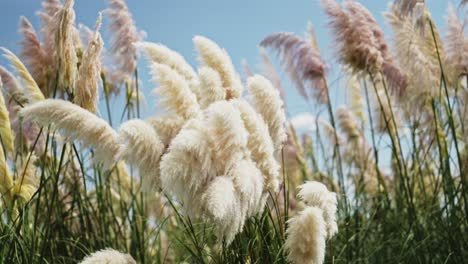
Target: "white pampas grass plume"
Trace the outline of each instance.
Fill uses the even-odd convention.
[[[207,38],[200,36],[196,36],[192,39],[195,45],[201,61],[207,66],[212,68],[218,72],[222,81],[223,86],[226,90],[226,99],[234,98],[238,98],[242,95],[243,87],[241,83],[240,78],[236,72],[234,68],[233,64],[229,56],[225,50],[221,48],[215,43]]]
[[[201,67],[199,70],[199,94],[198,98],[200,98],[199,102],[201,107],[204,108],[208,107],[211,104],[217,101],[224,100],[226,97],[226,91],[223,87],[222,81],[218,72],[213,69],[209,67]]]
[[[48,56],[45,50],[42,46],[40,41],[31,23],[24,16],[20,16],[20,27],[19,32],[23,35],[23,39],[21,42],[21,50],[20,57],[25,61],[28,66],[30,70],[32,75],[40,87],[47,88],[43,87],[46,82],[47,69],[48,69],[50,61]]]
[[[138,48],[143,50],[148,58],[155,63],[167,65],[184,77],[187,81],[196,80],[196,74],[192,67],[188,64],[182,56],[178,53],[161,44],[159,44],[148,42],[139,42],[135,44]]]
[[[195,116],[200,110],[195,94],[191,91],[187,82],[179,73],[168,66],[156,63],[152,64],[152,72],[153,80],[159,83],[162,86],[156,89],[157,94],[163,97],[162,101],[162,105],[168,109],[172,110],[185,119],[189,119]]]
[[[360,81],[359,77],[356,75],[350,75],[347,81],[348,88],[350,89],[351,101],[351,106],[354,113],[360,120],[361,124],[365,125],[367,121],[366,115],[364,111],[364,109],[366,105],[363,97],[362,94],[361,88]]]
[[[5,54],[4,56],[9,60],[13,68],[15,69],[22,79],[24,83],[24,89],[23,89],[27,96],[29,102],[32,103],[38,102],[44,100],[45,98],[37,84],[25,66],[20,60],[19,58],[6,48],[0,47],[0,48]]]
[[[107,168],[116,160],[121,150],[121,146],[118,142],[118,134],[111,128],[107,122],[86,110],[70,102],[58,99],[49,99],[27,106],[20,111],[20,115],[27,120],[31,120],[42,126],[54,125],[58,129],[62,131],[65,137],[74,140],[78,140],[82,142],[85,147],[95,147],[95,160],[104,162],[104,167]]]
[[[4,148],[7,156],[13,154],[14,148],[14,136],[11,127],[9,115],[5,101],[2,93],[3,87],[1,75],[0,76],[0,148]]]
[[[319,182],[312,181],[308,181],[299,187],[298,197],[302,200],[309,206],[315,206],[319,208],[323,211],[323,218],[326,224],[326,229],[327,237],[330,238],[335,235],[338,231],[336,220],[337,202],[336,194],[332,192],[328,191],[327,187],[323,184]]]
[[[220,224],[227,220],[231,217],[236,217],[232,215],[236,198],[236,193],[233,182],[231,177],[225,176],[218,176],[211,182],[206,190],[203,195],[202,200],[204,200],[205,209],[207,212],[214,220]]]
[[[268,125],[270,135],[273,141],[276,154],[280,151],[287,137],[285,127],[286,119],[281,98],[278,90],[274,88],[270,81],[260,75],[255,75],[247,80],[247,85],[250,93],[250,97],[252,100],[255,107]]]
[[[73,8],[74,0],[66,0],[62,9],[55,14],[53,19],[55,24],[55,43],[54,56],[56,68],[59,72],[58,84],[60,88],[73,92],[74,91],[77,74],[77,65],[78,61],[75,44],[75,40],[77,32],[75,25],[75,13]]]
[[[261,172],[253,161],[248,159],[244,159],[236,163],[230,172],[233,178],[234,185],[241,196],[242,212],[246,211],[244,217],[249,217],[254,215],[263,208],[262,200],[263,188],[264,184],[264,180]]]
[[[160,170],[161,186],[166,191],[171,192],[176,195],[184,205],[189,214],[200,213],[201,203],[197,195],[201,194],[202,190],[216,175],[213,170],[212,157],[212,150],[209,145],[210,135],[206,129],[206,125],[201,117],[190,120],[172,141],[166,153],[161,157]]]
[[[451,71],[454,79],[456,80],[463,74],[468,75],[468,39],[465,35],[467,21],[462,22],[458,17],[455,10],[453,6],[449,5],[448,13],[446,18],[447,22],[447,33],[445,41],[447,54],[446,61],[447,66],[451,67]]]
[[[288,260],[296,264],[319,264],[324,263],[326,242],[326,229],[324,220],[320,209],[316,207],[307,207],[288,220],[287,236],[285,244],[285,248],[288,253]]]
[[[152,117],[146,120],[150,124],[151,124],[154,129],[159,137],[161,141],[165,146],[165,147],[169,146],[170,142],[178,133],[182,127],[185,123],[184,119],[176,114],[167,114],[160,116]]]
[[[242,227],[244,219],[241,214],[242,207],[241,209],[239,198],[232,181],[232,178],[228,176],[218,176],[209,185],[202,197],[205,206],[205,210],[209,216],[216,224],[218,233],[218,238],[224,238],[228,245],[232,242],[235,236],[240,230]]]
[[[98,251],[84,258],[80,263],[81,264],[111,264],[109,263],[116,264],[136,264],[136,262],[131,255],[121,253],[113,249],[103,249],[105,250]]]
[[[99,31],[102,20],[101,13],[96,23],[95,31],[92,38],[89,42],[86,49],[83,54],[81,65],[78,74],[78,79],[76,87],[76,93],[74,99],[76,104],[93,113],[97,113],[98,97],[98,84],[100,79],[101,69],[101,62],[100,58],[103,47],[103,41]]]
[[[264,181],[267,188],[271,190],[277,190],[279,183],[279,172],[280,166],[274,156],[274,147],[273,142],[269,134],[268,127],[260,114],[255,111],[250,104],[243,100],[239,99],[234,101],[235,105],[240,112],[245,127],[249,133],[248,140],[248,148],[251,152],[251,156],[266,179]]]
[[[157,134],[151,125],[141,120],[131,120],[122,124],[119,130],[119,134],[120,142],[124,143],[122,154],[122,156],[128,163],[136,165],[139,169],[140,176],[142,179],[142,187],[145,192],[159,187],[160,183],[159,174],[159,160],[164,150],[164,146]]]
[[[104,11],[105,14],[111,22],[109,28],[109,30],[113,33],[111,41],[112,43],[111,49],[115,63],[121,73],[129,75],[135,71],[137,64],[136,57],[137,59],[137,50],[134,44],[141,40],[144,36],[144,32],[139,32],[124,0],[108,0],[110,7]]]
[[[214,160],[219,161],[215,163],[217,171],[217,175],[226,175],[228,171],[233,165],[237,161],[242,158],[247,148],[248,133],[243,123],[239,110],[234,107],[234,105],[226,101],[220,101],[210,105],[210,107],[205,110],[206,124],[210,139],[213,141],[212,146],[214,150]]]

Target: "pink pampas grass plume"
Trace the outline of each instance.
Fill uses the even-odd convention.
[[[50,61],[50,57],[48,56],[37,35],[31,23],[25,17],[21,16],[21,22],[19,32],[23,35],[23,39],[21,42],[21,48],[20,57],[24,60],[30,71],[34,79],[35,79],[39,86],[45,94],[48,94],[46,83],[47,73]]]
[[[326,65],[322,59],[318,50],[309,42],[289,32],[280,32],[278,33],[274,33],[266,37],[260,44],[262,47],[270,47],[277,51],[279,55],[282,64],[285,69],[303,97],[307,99],[308,95],[305,89],[307,85],[314,91],[314,95],[317,100],[321,102],[325,102],[328,100],[326,95],[327,89],[325,82]]]
[[[129,75],[133,74],[137,66],[137,50],[134,44],[142,40],[144,36],[144,32],[139,31],[136,26],[131,14],[124,0],[108,0],[110,7],[103,12],[108,17],[111,22],[109,29],[113,34],[111,40],[112,44],[111,49],[114,61],[118,68],[118,71],[125,75]]]

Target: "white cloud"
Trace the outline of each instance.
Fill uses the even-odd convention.
[[[314,115],[308,112],[304,112],[292,117],[290,121],[292,125],[296,130],[307,131],[315,131],[316,129],[316,120]]]

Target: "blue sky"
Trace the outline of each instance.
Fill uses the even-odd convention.
[[[325,58],[332,67],[332,71],[337,71],[333,65],[333,46],[330,40],[329,32],[326,27],[326,18],[322,11],[318,0],[237,0],[233,1],[207,0],[188,1],[174,0],[126,0],[139,28],[147,32],[147,40],[162,43],[182,54],[192,65],[197,65],[195,53],[191,40],[194,35],[203,35],[212,39],[227,50],[237,67],[241,71],[241,60],[245,58],[254,69],[260,60],[257,48],[258,43],[268,34],[279,31],[289,31],[302,35],[306,30],[308,21],[312,22],[315,27],[319,44]],[[40,9],[40,0],[0,0],[0,45],[18,53],[20,37],[17,30],[20,15],[26,16],[37,29],[40,21],[34,13]],[[75,8],[77,16],[77,22],[90,26],[94,25],[98,12],[106,8],[107,0],[75,0]],[[303,101],[284,77],[289,109],[291,115],[310,110],[310,106]],[[455,3],[454,1],[440,0],[426,0],[429,8],[439,27],[444,26],[444,16],[449,2]],[[383,27],[387,31],[382,14],[386,10],[388,1],[376,0],[362,0],[361,2],[371,11]],[[153,87],[148,81],[147,69],[145,61],[141,59],[140,66],[141,77],[144,85],[144,90],[147,94]],[[153,97],[147,96],[148,106],[146,115],[153,113]],[[335,90],[332,98],[340,98],[343,94]],[[5,60],[0,58],[0,63],[5,65]]]

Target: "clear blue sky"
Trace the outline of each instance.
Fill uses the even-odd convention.
[[[322,11],[318,0],[224,0],[198,0],[194,1],[186,0],[126,0],[136,22],[137,26],[147,32],[147,41],[160,42],[181,53],[192,65],[196,65],[195,53],[191,40],[194,35],[203,35],[212,39],[228,51],[237,67],[241,71],[241,61],[244,57],[253,68],[258,64],[259,60],[257,45],[268,34],[279,31],[290,31],[302,35],[306,30],[307,22],[311,21],[315,27],[320,47],[329,64],[333,64],[332,52],[333,48],[330,38],[329,32],[326,28],[326,18]],[[17,53],[20,37],[17,31],[20,15],[26,16],[37,29],[40,21],[34,13],[40,9],[41,0],[0,0],[0,46],[4,46]],[[94,25],[98,12],[106,8],[107,0],[75,0],[75,8],[77,15],[77,22],[90,26]],[[444,26],[444,16],[449,2],[458,4],[459,1],[437,0],[427,0],[428,7],[440,28]],[[289,110],[292,115],[309,110],[308,106],[303,102],[286,80],[287,93]],[[387,30],[381,14],[386,10],[388,1],[380,0],[360,0],[376,17],[381,25]],[[153,88],[151,84],[147,82],[148,76],[145,61],[141,60],[141,69],[145,92],[149,92]],[[152,112],[154,99],[147,96],[149,106],[147,111]],[[340,97],[340,94],[333,94],[334,98]],[[0,59],[0,63],[5,65],[5,60]]]

